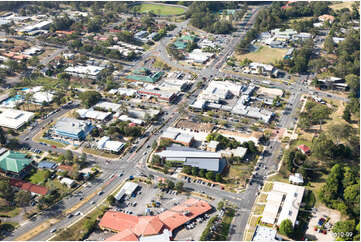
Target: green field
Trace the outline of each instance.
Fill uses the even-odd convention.
[[[146,13],[150,11],[157,15],[163,16],[176,15],[182,14],[186,11],[183,8],[179,7],[163,5],[153,4],[142,4],[136,7],[140,7],[139,8],[138,12],[142,13]]]

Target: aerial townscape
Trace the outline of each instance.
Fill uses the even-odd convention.
[[[7,1],[0,3],[0,239],[6,241],[303,241],[360,241],[360,1],[75,1]]]

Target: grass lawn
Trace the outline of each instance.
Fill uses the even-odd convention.
[[[254,214],[257,215],[261,215],[263,213],[265,205],[256,205],[254,208]]]
[[[34,184],[40,184],[44,183],[47,178],[49,177],[50,173],[48,170],[43,170],[39,169],[39,170],[29,178],[30,182]]]
[[[329,6],[330,8],[334,10],[334,11],[343,9],[344,8],[349,8],[351,11],[352,9],[351,7],[354,2],[352,1],[349,1],[345,2],[335,3]],[[354,1],[357,3],[359,2]]]
[[[172,15],[177,15],[182,14],[186,11],[183,8],[179,7],[165,5],[151,4],[141,4],[138,12],[142,13],[146,13],[150,11],[153,11],[154,14],[163,16]]]
[[[21,210],[21,208],[17,207],[15,208],[10,208],[10,210],[6,209],[1,209],[0,212],[0,217],[7,217],[11,218],[16,216],[20,214]]]
[[[101,156],[107,158],[114,159],[119,158],[119,155],[108,153],[97,150],[87,148],[83,148],[82,150],[83,152],[95,155]]]
[[[268,195],[266,194],[260,194],[260,195],[257,202],[261,203],[265,203]]]
[[[273,183],[268,183],[264,184],[264,188],[263,191],[266,192],[270,192],[273,188]]]
[[[260,46],[260,48],[256,51],[241,55],[235,55],[238,61],[242,61],[243,59],[247,58],[255,62],[263,63],[267,63],[271,64],[278,60],[282,60],[285,54],[286,54],[288,50],[286,49],[273,48],[266,46]]]

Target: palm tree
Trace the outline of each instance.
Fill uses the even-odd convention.
[[[29,105],[33,98],[33,93],[32,92],[28,92],[27,94],[26,92],[24,99],[27,104],[27,110],[29,110]]]

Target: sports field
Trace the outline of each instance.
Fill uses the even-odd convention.
[[[288,49],[271,48],[267,46],[260,46],[260,48],[256,51],[241,55],[236,55],[236,58],[240,61],[241,61],[246,58],[250,59],[254,62],[269,64],[273,63],[277,60],[282,60],[285,54],[287,53]]]
[[[182,14],[186,11],[183,8],[174,6],[167,5],[149,4],[144,4],[144,3],[139,6],[140,8],[138,12],[143,13],[150,12],[148,11],[153,11],[154,14],[162,16],[177,15]]]

